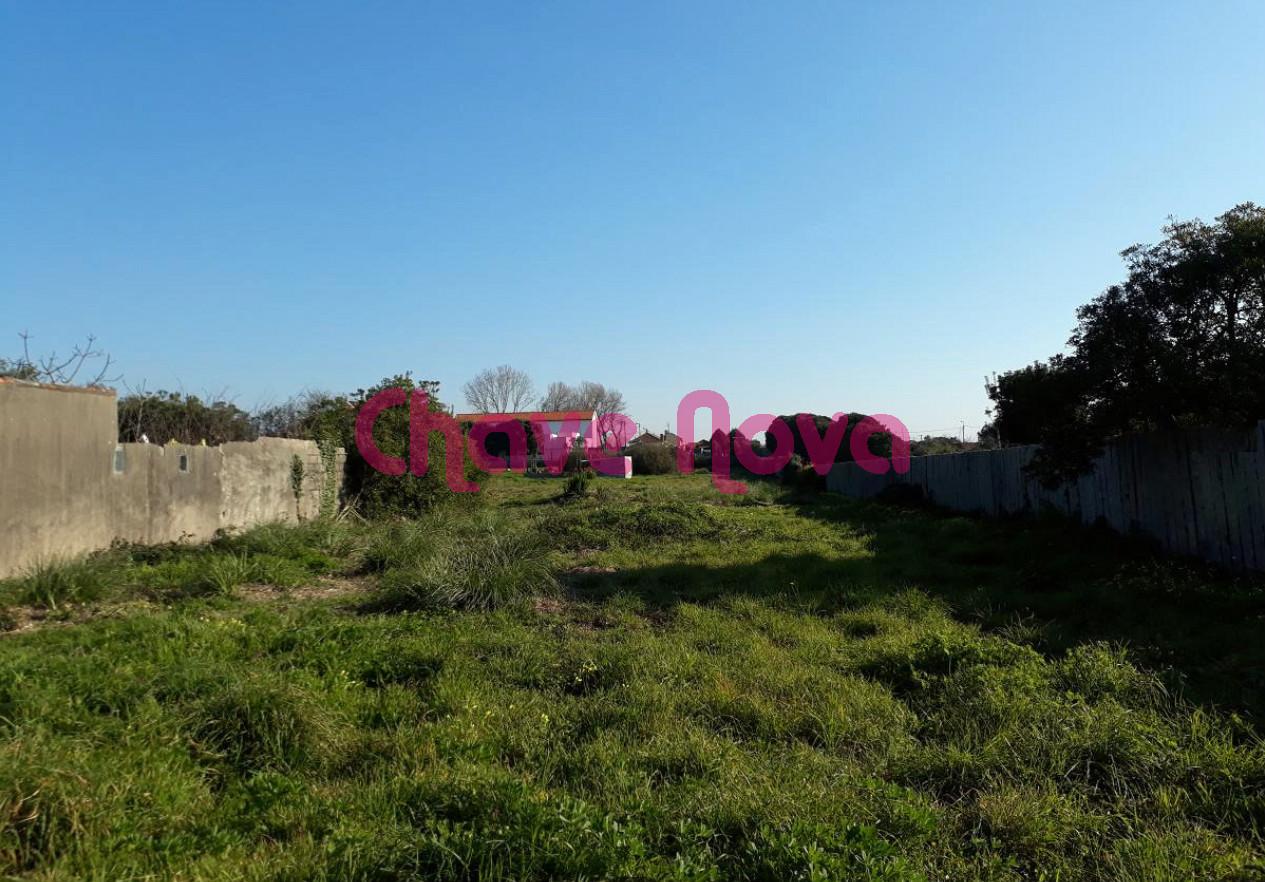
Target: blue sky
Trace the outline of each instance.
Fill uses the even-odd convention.
[[[896,414],[915,432],[983,423],[983,376],[1059,351],[1079,305],[1122,276],[1119,249],[1158,238],[1166,216],[1211,218],[1239,201],[1265,201],[1265,3],[1064,3],[1058,4],[411,3],[173,4],[13,2],[0,9],[0,352],[14,352],[26,328],[39,348],[61,347],[94,332],[132,385],[228,393],[247,408],[306,387],[348,391],[403,369],[442,381],[446,398],[460,404],[460,385],[481,368],[511,362],[537,381],[594,379],[622,389],[633,417],[654,430],[674,422],[677,401],[692,388],[714,388],[729,397],[737,420],[756,412],[855,410]]]

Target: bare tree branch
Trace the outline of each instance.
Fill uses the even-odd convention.
[[[66,385],[75,385],[85,367],[100,360],[100,366],[90,380],[78,384],[95,387],[117,382],[122,375],[108,376],[114,363],[112,356],[96,347],[95,335],[89,335],[83,345],[76,344],[69,356],[60,359],[55,351],[38,358],[32,357],[30,343],[32,336],[25,330],[18,334],[22,341],[22,355],[13,360],[0,358],[0,375],[7,375],[47,383]]]
[[[468,405],[475,411],[483,413],[505,413],[520,412],[531,405],[535,397],[534,385],[526,373],[507,364],[483,371],[463,386],[463,390]]]
[[[626,407],[625,399],[617,389],[595,382],[585,380],[574,387],[562,382],[554,382],[550,384],[540,406],[543,411],[565,411],[596,412],[599,435],[604,438],[608,434],[613,434],[615,443],[621,447],[631,439],[621,437],[614,416],[624,411]]]
[[[592,381],[583,381],[574,387],[560,381],[551,383],[541,404],[542,410],[565,411],[569,410],[588,411],[595,411],[604,416],[620,412],[625,408],[626,404],[622,395],[617,389]]]

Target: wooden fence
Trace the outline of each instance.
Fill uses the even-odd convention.
[[[1265,420],[1250,430],[1193,429],[1126,437],[1108,445],[1089,473],[1056,489],[1047,489],[1023,471],[1037,450],[1035,446],[912,458],[907,474],[872,475],[853,463],[837,464],[827,479],[828,489],[853,497],[873,497],[895,483],[920,487],[925,498],[937,505],[960,511],[999,515],[1031,514],[1052,508],[1086,524],[1104,522],[1121,533],[1152,537],[1167,552],[1194,556],[1237,570],[1265,570]]]

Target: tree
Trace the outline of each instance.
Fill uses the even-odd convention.
[[[332,432],[325,431],[329,413],[344,410],[350,406],[346,398],[322,391],[307,390],[296,395],[279,404],[257,409],[251,418],[259,436],[302,439],[319,441]]]
[[[846,414],[846,425],[841,443],[835,453],[834,462],[850,462],[854,460],[851,448],[852,434],[856,427],[869,418],[865,415],[856,412]],[[789,414],[778,417],[789,428],[793,443],[793,455],[807,461],[811,459],[807,446],[801,434],[797,414]],[[882,458],[890,458],[892,454],[891,434],[886,431],[877,431],[870,435],[867,445],[871,453]],[[819,437],[825,437],[831,423],[831,417],[820,414],[809,414]],[[777,452],[777,440],[771,433],[765,433],[765,445],[767,454],[771,455]]]
[[[668,474],[674,472],[677,466],[676,447],[660,442],[637,444],[626,452],[632,458],[633,474],[637,475],[656,474]]]
[[[928,435],[919,440],[910,440],[910,456],[919,456],[943,455],[960,453],[975,449],[976,444],[962,441],[958,438],[949,436],[932,436]]]
[[[1128,432],[1197,425],[1248,426],[1265,416],[1265,209],[1246,202],[1221,215],[1211,224],[1196,220],[1169,223],[1159,244],[1134,246],[1122,252],[1129,277],[1078,310],[1078,324],[1068,343],[1070,353],[1002,376],[988,386],[996,426],[1005,442],[1034,441],[1043,445],[1032,465],[1034,473],[1052,485],[1086,471],[1105,441]]]
[[[977,449],[984,450],[991,450],[1000,448],[1002,444],[997,428],[993,422],[988,422],[979,429],[977,439]]]
[[[1085,375],[1076,361],[1064,355],[1055,355],[1045,362],[1035,362],[1029,366],[997,375],[985,382],[986,392],[993,403],[992,414],[993,418],[989,431],[1008,444],[1037,444],[1052,437],[1061,427],[1077,420],[1077,412],[1084,400],[1086,389]]]
[[[145,438],[154,443],[162,444],[172,440],[186,444],[206,443],[212,445],[233,441],[251,441],[258,436],[249,414],[231,402],[218,397],[206,402],[196,395],[161,390],[150,392],[140,390],[118,399],[117,411],[119,440],[123,442],[138,442]]]
[[[574,387],[562,382],[554,382],[550,384],[545,395],[540,404],[541,409],[547,411],[595,411],[601,414],[610,414],[620,412],[625,408],[625,401],[621,393],[615,389],[596,382],[583,381]]]
[[[30,352],[31,335],[24,330],[18,335],[22,341],[22,353],[13,359],[0,358],[0,375],[38,382],[63,385],[79,385],[98,387],[117,381],[119,376],[108,376],[114,363],[110,354],[96,348],[96,337],[90,334],[82,345],[76,344],[69,355],[60,356],[54,351],[45,356],[33,357]]]
[[[482,413],[503,413],[520,412],[530,406],[535,397],[534,385],[527,374],[509,365],[502,365],[485,370],[464,385],[463,390],[467,403],[474,411]]]
[[[539,406],[544,411],[563,411],[596,412],[599,432],[603,437],[608,433],[618,433],[619,427],[613,418],[615,414],[623,413],[626,407],[625,399],[617,389],[595,382],[585,380],[574,387],[562,382],[551,382]],[[613,437],[613,446],[622,447],[631,439],[623,437]]]

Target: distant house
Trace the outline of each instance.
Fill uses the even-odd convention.
[[[682,443],[680,437],[670,431],[666,431],[660,435],[657,435],[647,431],[642,433],[631,440],[628,444],[629,447],[641,444],[663,444],[674,447],[678,446]]]
[[[565,443],[574,444],[577,438],[582,439],[585,448],[597,444],[597,412],[590,410],[535,410],[512,414],[457,414],[457,423],[505,423],[512,420],[519,420],[523,423],[543,423],[549,426],[549,439],[564,439]]]

